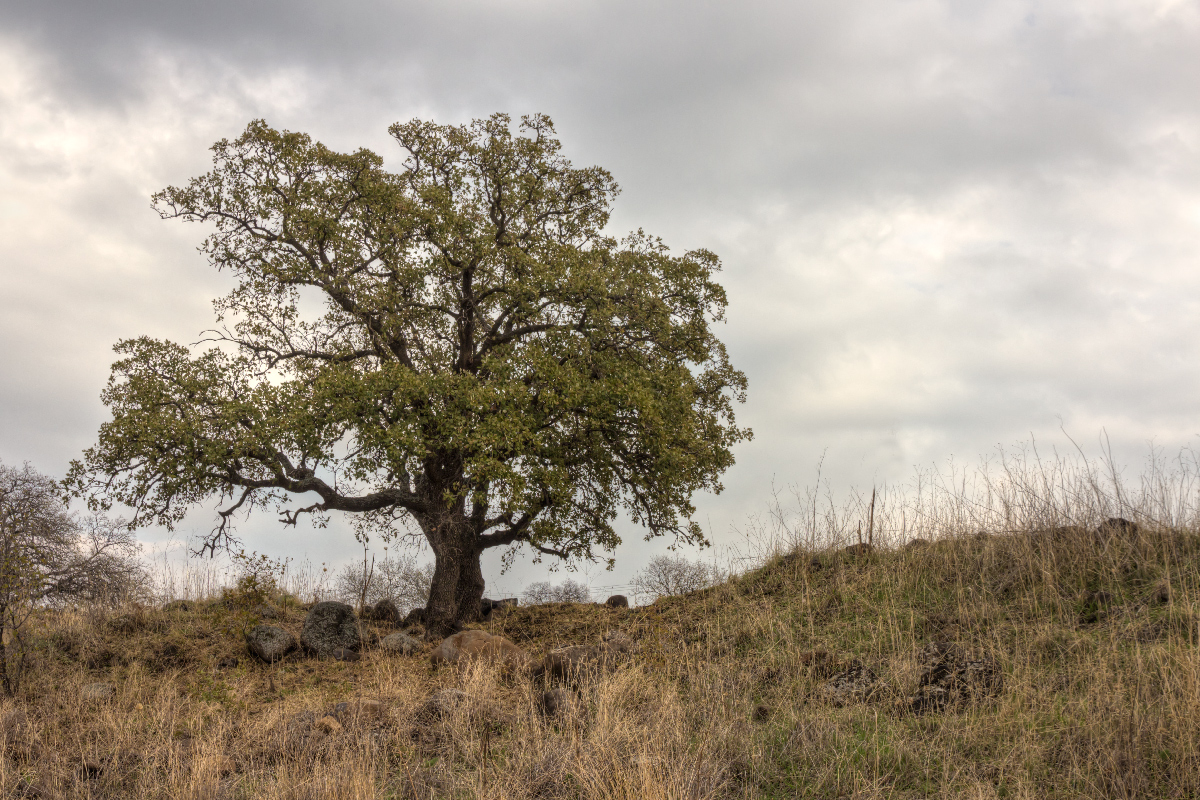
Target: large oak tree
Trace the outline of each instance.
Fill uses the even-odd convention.
[[[229,546],[234,514],[270,507],[292,526],[307,513],[324,523],[332,512],[350,512],[360,535],[408,530],[427,539],[436,560],[426,615],[432,633],[475,619],[484,587],[479,557],[487,548],[522,546],[564,559],[593,558],[621,541],[612,526],[622,509],[651,536],[669,534],[685,542],[703,542],[690,499],[697,490],[720,491],[719,475],[734,462],[729,448],[750,433],[735,425],[732,402],[744,400],[745,382],[709,326],[723,317],[727,297],[714,279],[720,261],[705,249],[674,255],[657,239],[640,231],[617,241],[604,231],[618,186],[604,169],[571,167],[546,116],[525,117],[516,132],[505,114],[461,127],[414,121],[389,129],[407,155],[400,171],[388,171],[374,152],[338,153],[300,133],[277,131],[256,120],[236,139],[215,144],[213,171],[153,196],[161,216],[205,223],[214,230],[200,247],[212,264],[235,278],[233,291],[215,302],[219,326],[194,347],[144,337],[121,342],[103,398],[114,416],[68,477],[72,490],[101,508],[118,501],[134,508],[133,524],[176,524],[192,506],[218,499],[218,521],[202,549]]]

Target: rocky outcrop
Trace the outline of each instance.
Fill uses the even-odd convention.
[[[908,708],[915,713],[959,710],[980,699],[997,696],[1003,688],[1003,675],[995,660],[990,657],[973,657],[954,644],[943,642],[930,642],[918,654],[918,662],[925,668],[915,695],[908,700]]]
[[[357,652],[361,648],[362,644],[358,621],[352,608],[348,604],[332,601],[325,601],[316,604],[308,613],[301,632],[300,642],[304,649],[322,658],[332,658],[337,650]]]
[[[280,627],[271,625],[258,625],[246,635],[246,642],[249,652],[258,659],[268,664],[273,663],[281,659],[298,646],[294,635]]]
[[[870,668],[858,662],[852,662],[848,668],[834,675],[817,690],[818,697],[837,707],[841,707],[852,703],[867,702],[876,699],[887,687]]]

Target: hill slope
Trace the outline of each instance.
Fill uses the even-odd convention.
[[[1070,527],[1022,534],[962,537],[883,552],[791,553],[722,585],[634,610],[570,604],[511,609],[479,627],[504,635],[536,657],[560,646],[594,643],[609,630],[623,630],[641,645],[631,662],[567,686],[568,713],[547,717],[541,710],[544,681],[487,667],[432,670],[425,648],[409,658],[369,648],[358,662],[319,661],[294,654],[271,667],[248,658],[242,636],[254,615],[218,601],[175,610],[128,609],[46,612],[39,620],[29,677],[20,697],[3,701],[0,795],[55,797],[284,798],[461,797],[518,798],[930,797],[1200,797],[1200,538],[1192,531],[1135,530],[1115,525],[1098,533]],[[298,633],[305,609],[284,597],[274,623]]]

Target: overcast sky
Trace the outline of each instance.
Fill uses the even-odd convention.
[[[1062,446],[1061,426],[1090,448],[1104,430],[1133,471],[1149,441],[1170,449],[1197,443],[1200,417],[1200,3],[1167,0],[714,2],[569,2],[450,0],[410,2],[0,0],[0,460],[61,476],[108,416],[99,399],[118,338],[147,334],[191,343],[212,320],[211,300],[229,287],[197,252],[201,228],[157,219],[148,202],[152,192],[206,171],[213,140],[237,135],[252,118],[309,134],[337,149],[368,147],[399,163],[386,126],[415,117],[459,123],[497,111],[549,114],[574,164],[607,167],[621,184],[613,232],[642,227],[678,250],[707,247],[723,258],[730,319],[719,331],[751,386],[738,420],[754,428],[755,440],[739,447],[722,496],[699,498],[701,520],[721,543],[770,499],[770,485],[809,484],[824,451],[827,477],[844,487],[903,481],[915,466],[973,459],[1030,437]],[[340,563],[356,551],[348,530],[283,532],[272,519],[243,526],[250,548]],[[621,584],[654,552],[631,529],[614,572],[590,576],[596,585]],[[487,568],[494,589],[514,592],[546,571],[525,563],[504,577],[493,558]],[[193,515],[197,531],[211,525],[208,510]]]

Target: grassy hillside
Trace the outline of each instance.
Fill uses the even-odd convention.
[[[535,657],[561,645],[593,643],[608,630],[624,630],[641,645],[633,661],[573,688],[574,708],[549,719],[539,710],[542,682],[485,665],[434,671],[425,650],[408,658],[369,649],[359,662],[320,661],[294,654],[272,667],[250,659],[241,636],[254,617],[216,601],[170,611],[141,608],[48,612],[38,620],[31,672],[20,697],[2,702],[0,796],[178,798],[488,798],[1077,797],[1200,797],[1200,539],[1194,531],[1116,530],[1102,536],[1071,528],[1031,533],[967,536],[868,554],[796,551],[714,588],[630,610],[579,604],[514,609],[480,626],[509,638]],[[955,643],[963,656],[993,662],[1003,685],[940,710],[914,706],[922,675],[921,652],[931,642]],[[847,696],[823,688],[849,668],[872,670],[877,681]],[[298,633],[306,611],[294,600],[278,597],[279,624]],[[323,719],[339,702],[369,702]]]

